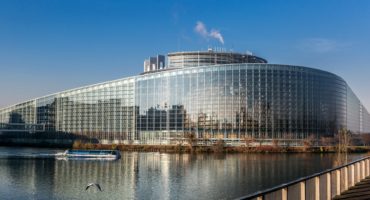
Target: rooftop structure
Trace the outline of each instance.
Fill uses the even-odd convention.
[[[267,63],[267,60],[250,54],[244,53],[240,53],[221,51],[216,51],[212,49],[208,49],[208,51],[196,51],[176,52],[168,54],[168,68],[178,68],[195,67],[211,65],[226,64],[249,63]]]
[[[151,57],[145,60],[144,63],[144,72],[156,71],[157,70],[164,69],[165,67],[165,56],[161,55],[157,55],[156,57]]]

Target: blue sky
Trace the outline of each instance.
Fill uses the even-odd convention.
[[[242,52],[248,51],[265,58],[271,63],[303,65],[330,71],[344,78],[370,111],[370,78],[370,1],[364,0],[348,1],[338,0],[285,1],[279,0],[260,0],[250,1],[242,0],[214,1],[198,0],[176,1],[140,1],[48,0],[25,1],[13,0],[0,0],[0,107],[71,88],[138,74],[143,70],[143,60],[152,55],[182,50],[203,50],[215,46]],[[202,23],[204,29],[196,31],[196,24]],[[222,36],[224,44],[219,42]]]

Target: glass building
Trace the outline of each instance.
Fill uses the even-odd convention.
[[[321,70],[299,66],[268,64],[259,60],[255,62],[243,60],[235,63],[221,64],[217,62],[210,64],[190,66],[176,62],[184,67],[170,67],[156,71],[135,76],[73,89],[42,97],[0,109],[0,124],[31,124],[41,126],[49,136],[57,132],[68,134],[80,135],[98,140],[103,143],[136,143],[159,144],[171,143],[192,132],[196,137],[212,140],[240,141],[247,136],[259,139],[282,139],[288,135],[294,139],[303,139],[311,135],[319,138],[323,136],[333,136],[341,128],[345,128],[355,133],[370,133],[370,115],[344,80],[337,75]]]

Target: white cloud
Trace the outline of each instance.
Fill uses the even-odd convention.
[[[195,26],[194,31],[204,38],[208,40],[210,38],[216,39],[217,40],[221,43],[224,44],[224,40],[222,35],[219,30],[212,29],[209,33],[204,23],[200,21],[198,21]]]

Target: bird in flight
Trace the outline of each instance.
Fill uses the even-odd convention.
[[[102,190],[99,184],[97,183],[89,183],[86,187],[85,191],[86,189],[87,191],[90,187],[94,186],[98,188],[100,192],[101,190],[102,192]]]

